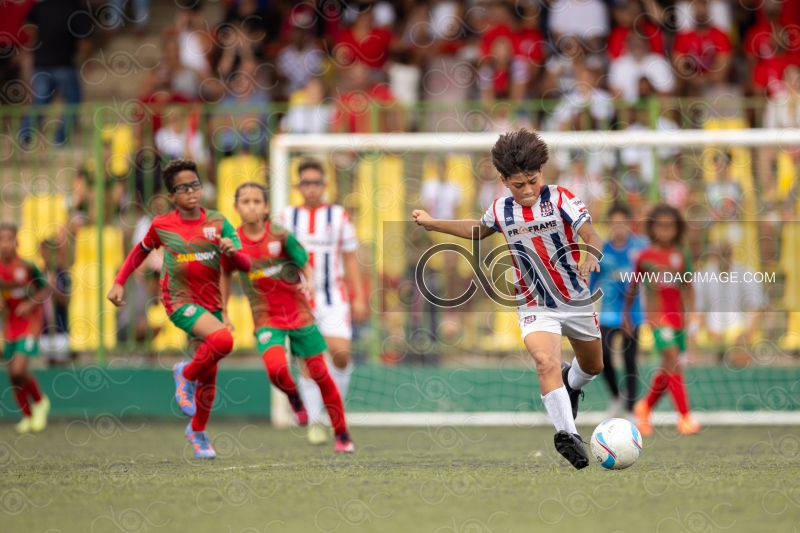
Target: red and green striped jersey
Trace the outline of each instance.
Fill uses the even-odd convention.
[[[0,262],[0,292],[4,301],[5,315],[4,337],[7,342],[14,341],[29,335],[39,335],[43,327],[43,310],[41,304],[36,306],[30,313],[24,316],[16,316],[15,311],[22,301],[28,300],[39,290],[47,284],[46,279],[35,265],[18,257],[14,257],[9,263]]]
[[[241,249],[239,238],[234,228],[222,214],[212,210],[207,211],[201,208],[201,217],[195,220],[181,219],[178,210],[155,217],[141,245],[147,250],[164,247],[164,259],[161,275],[161,298],[169,315],[185,304],[197,304],[211,311],[221,310],[221,295],[219,285],[221,268],[231,269],[228,258],[219,252],[219,240],[224,237],[232,239],[237,249]]]
[[[252,266],[250,272],[240,274],[244,291],[249,300],[256,329],[267,327],[282,329],[297,329],[314,323],[314,318],[308,299],[299,289],[300,272],[308,260],[308,254],[291,232],[268,221],[265,224],[266,234],[258,241],[252,241],[246,237],[242,227],[238,228],[237,232],[241,240],[243,251],[251,258]]]
[[[670,327],[677,330],[683,329],[685,309],[683,303],[683,295],[681,291],[687,273],[692,272],[691,261],[687,254],[674,247],[659,249],[651,246],[642,251],[636,263],[636,276],[643,282],[645,289],[645,318],[655,328]]]

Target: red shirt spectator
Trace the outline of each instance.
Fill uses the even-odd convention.
[[[347,66],[357,61],[363,63],[371,68],[381,68],[389,58],[389,54],[392,37],[392,33],[385,29],[373,27],[371,19],[372,15],[371,10],[360,14],[352,26],[340,33],[337,37],[333,54],[339,66]]]
[[[640,35],[647,39],[651,52],[661,55],[666,55],[663,38],[662,34],[659,27],[651,22],[646,20],[642,20],[635,31]],[[626,51],[625,48],[626,39],[632,28],[617,26],[612,29],[608,39],[608,51],[609,55],[613,60],[619,57]]]
[[[676,56],[686,56],[695,72],[706,72],[712,68],[716,57],[720,54],[730,53],[732,48],[729,38],[721,31],[714,27],[708,26],[703,28],[697,28],[677,35],[674,42],[673,51]]]
[[[773,56],[759,60],[754,69],[753,74],[753,82],[756,88],[766,92],[766,96],[773,96],[782,89],[784,70],[791,64],[800,65],[800,60],[797,56],[781,55],[775,55]]]
[[[501,23],[489,29],[483,34],[480,47],[482,56],[488,56],[491,52],[491,46],[497,38],[506,37],[513,42],[517,39],[514,31],[509,25]]]
[[[543,34],[535,28],[526,28],[519,31],[515,36],[515,53],[529,61],[531,64],[543,66],[546,58],[545,49],[545,40]]]
[[[798,4],[798,2],[789,2],[783,3],[773,0],[765,3],[762,9],[758,11],[758,20],[746,33],[744,43],[744,50],[746,55],[757,58],[767,58],[776,54],[775,41],[782,44],[786,50],[796,52],[800,51],[800,34],[797,30],[800,18],[787,24],[783,22],[784,18],[783,13],[787,11],[787,4]]]
[[[21,1],[0,2],[0,50],[8,51],[10,49],[26,45],[30,38],[29,34],[22,30],[24,20],[28,12],[35,2],[35,0],[23,0]],[[10,54],[2,54],[6,57]]]
[[[343,69],[342,83],[347,85],[351,88],[344,91],[339,96],[333,121],[337,132],[356,133],[371,133],[375,122],[373,113],[377,113],[377,125],[378,131],[389,131],[389,126],[392,119],[392,108],[396,100],[389,84],[383,83],[369,83],[369,67],[366,63],[355,62],[350,67]]]

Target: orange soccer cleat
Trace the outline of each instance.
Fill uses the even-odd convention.
[[[686,415],[682,415],[679,420],[677,426],[677,430],[679,434],[684,435],[689,435],[698,433],[701,429],[700,425],[688,412]]]
[[[649,436],[653,434],[653,428],[651,424],[651,409],[645,400],[641,400],[635,404],[633,411],[637,419],[636,426],[642,436]]]

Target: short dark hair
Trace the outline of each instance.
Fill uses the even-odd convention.
[[[324,179],[324,170],[321,162],[316,159],[310,158],[302,160],[298,167],[298,176],[302,174],[306,170],[310,169],[319,171]]]
[[[501,135],[491,151],[493,164],[502,177],[506,179],[515,174],[522,173],[539,172],[549,158],[548,148],[545,142],[534,132],[523,129]]]
[[[11,222],[0,222],[0,232],[4,231],[5,230],[10,231],[12,232],[14,236],[16,236],[18,232],[18,228],[16,224]]]
[[[653,228],[656,219],[665,216],[672,217],[676,223],[677,229],[675,238],[671,245],[680,243],[686,228],[686,223],[678,210],[667,204],[662,203],[655,205],[647,216],[645,224],[645,232],[651,241],[655,240]]]
[[[625,204],[618,203],[613,205],[609,210],[607,214],[607,218],[609,219],[616,214],[620,214],[624,216],[629,220],[632,218],[632,212],[629,206]]]
[[[166,187],[169,192],[172,192],[176,175],[181,172],[188,170],[193,172],[199,177],[197,166],[195,162],[189,159],[185,159],[181,158],[172,160],[167,164],[163,171],[163,179]]]

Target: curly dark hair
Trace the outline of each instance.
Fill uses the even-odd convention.
[[[505,180],[516,174],[521,173],[539,172],[549,158],[548,148],[545,142],[534,132],[523,129],[501,135],[491,151],[493,165]]]
[[[169,192],[172,192],[174,185],[174,179],[178,173],[188,170],[194,172],[199,177],[197,165],[195,162],[189,159],[185,159],[181,158],[172,160],[167,164],[162,173],[164,182],[166,187]]]
[[[645,225],[645,232],[651,241],[655,240],[653,228],[656,219],[662,217],[670,217],[674,219],[676,223],[676,235],[671,245],[675,245],[681,242],[684,232],[685,234],[686,225],[685,221],[678,210],[667,204],[662,203],[654,206],[646,218]]]

